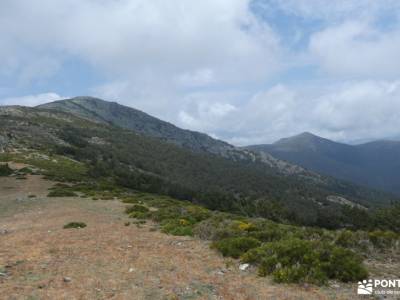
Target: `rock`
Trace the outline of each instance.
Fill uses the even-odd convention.
[[[242,271],[246,271],[250,266],[250,264],[246,263],[245,264],[241,264],[239,265],[239,269]]]
[[[2,229],[1,231],[0,229],[0,235],[5,235],[10,233],[12,231],[10,231],[6,229]]]
[[[72,281],[73,280],[69,277],[65,277],[64,276],[63,281],[67,283]]]
[[[134,270],[134,268],[131,268],[127,271],[130,273],[132,273]]]
[[[223,275],[228,272],[228,270],[224,268],[220,269],[215,272],[215,274],[223,276],[221,275]]]

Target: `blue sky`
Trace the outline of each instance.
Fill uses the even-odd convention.
[[[203,132],[239,145],[271,142],[282,137],[308,131],[339,141],[352,142],[400,136],[400,2],[392,0],[375,1],[371,0],[214,0],[194,1],[182,0],[118,0],[114,1],[92,0],[5,0],[0,2],[0,104],[36,105],[45,102],[81,95],[92,95],[140,109],[182,127]]]

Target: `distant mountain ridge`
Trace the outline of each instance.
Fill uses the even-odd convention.
[[[273,144],[257,145],[245,147],[248,149],[260,151],[270,154],[278,158],[301,166],[319,173],[354,182],[354,183],[382,190],[400,195],[400,142],[387,140],[377,141],[356,145],[351,145],[335,142],[306,132],[289,138],[282,139]]]

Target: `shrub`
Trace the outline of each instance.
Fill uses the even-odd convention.
[[[140,219],[142,220],[147,219],[151,217],[151,213],[150,212],[146,212],[134,211],[129,214],[129,217],[132,218]]]
[[[134,197],[126,197],[122,199],[123,204],[124,203],[137,204],[139,203],[139,200]]]
[[[237,237],[224,239],[213,243],[213,247],[220,251],[223,256],[227,256],[235,258],[239,258],[243,254],[252,249],[260,246],[261,242],[251,237]]]
[[[178,236],[193,236],[193,225],[188,222],[187,220],[181,219],[179,220],[171,220],[165,221],[161,224],[161,228],[162,232]]]
[[[340,247],[332,247],[329,252],[329,257],[327,262],[323,269],[326,274],[327,274],[328,278],[335,279],[345,282],[347,282],[364,279],[366,278],[368,274],[366,270],[362,264],[362,259],[351,250]]]
[[[150,218],[151,214],[150,210],[145,206],[137,204],[133,205],[126,208],[126,212],[131,218],[142,219],[146,219]]]
[[[375,247],[380,248],[388,248],[393,247],[398,243],[399,237],[399,235],[391,231],[383,231],[377,230],[375,231],[369,232],[368,235],[369,239]]]
[[[9,166],[8,164],[0,164],[0,176],[8,176],[12,174],[13,172],[13,171]]]
[[[211,217],[196,224],[194,231],[195,235],[202,239],[215,241],[220,240],[226,238],[236,237],[244,235],[244,232],[239,231],[235,226],[232,226],[233,221],[230,219],[230,215],[225,213],[217,212]]]
[[[18,173],[23,174],[34,174],[34,172],[31,168],[27,167],[25,167],[20,169],[19,168]]]
[[[346,247],[350,247],[355,245],[356,243],[353,232],[349,230],[341,230],[343,231],[339,231],[335,243],[340,246]]]
[[[149,209],[145,206],[137,204],[135,204],[135,205],[127,207],[126,209],[126,213],[129,214],[133,213],[134,212],[140,212],[144,213],[149,212]]]
[[[63,226],[64,229],[75,228],[77,229],[84,228],[87,226],[85,223],[81,222],[71,222]]]
[[[251,231],[250,236],[255,238],[263,242],[270,242],[274,241],[279,240],[286,236],[289,233],[282,230],[277,227],[272,227],[265,230],[252,232]]]
[[[199,206],[191,205],[186,207],[185,207],[183,211],[182,212],[185,217],[186,215],[186,218],[190,219],[195,222],[199,222],[207,219],[211,216],[211,212],[209,210]]]
[[[153,219],[157,222],[161,222],[165,220],[173,219],[177,219],[181,217],[181,208],[176,206],[172,206],[170,207],[163,207],[159,209],[152,214]]]
[[[47,196],[50,197],[72,197],[77,196],[74,192],[68,189],[65,189],[57,188],[55,189],[50,191]]]
[[[271,274],[275,281],[288,283],[293,282],[297,283],[302,282],[306,282],[318,284],[323,284],[329,279],[334,279],[346,282],[364,279],[367,275],[367,271],[362,264],[362,259],[356,254],[350,250],[330,244],[317,241],[310,241],[293,238],[284,240],[267,243],[260,247],[251,250],[242,256],[242,261],[250,263],[255,263],[259,265],[259,274],[263,276]]]

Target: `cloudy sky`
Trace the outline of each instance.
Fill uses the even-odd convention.
[[[31,105],[81,95],[92,95],[137,108],[182,127],[207,133],[237,145],[264,143],[305,131],[309,131],[339,141],[353,142],[383,138],[400,137],[400,1],[394,0],[167,0],[1,0],[0,5],[0,105],[10,104]]]

